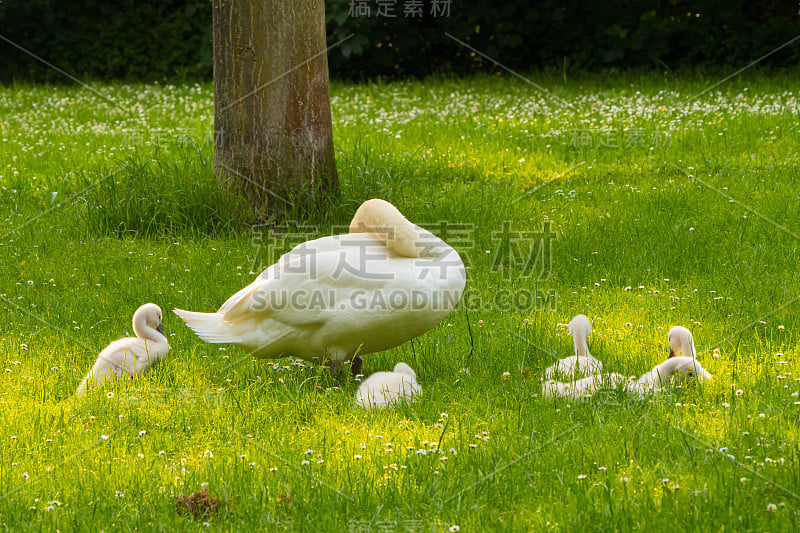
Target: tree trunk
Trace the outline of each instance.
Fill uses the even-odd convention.
[[[215,170],[220,179],[245,193],[257,213],[269,216],[276,208],[294,210],[327,194],[336,194],[338,187],[332,132],[325,30],[324,0],[213,0],[213,44],[215,119]]]

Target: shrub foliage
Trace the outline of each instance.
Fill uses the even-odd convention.
[[[326,0],[327,27],[332,75],[347,78],[414,76],[498,68],[453,38],[514,69],[551,68],[590,71],[639,68],[681,68],[707,64],[741,66],[772,51],[800,34],[797,0],[731,0],[613,0],[596,4],[577,0],[507,1],[471,0]],[[72,75],[106,79],[210,78],[212,74],[211,2],[207,0],[8,0],[0,3],[0,26],[5,37]],[[56,79],[62,75],[4,41],[1,75],[6,81],[13,78]],[[800,63],[800,40],[771,55],[765,62],[774,66],[792,66]]]

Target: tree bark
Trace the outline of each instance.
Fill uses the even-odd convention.
[[[338,191],[332,131],[325,29],[324,0],[213,0],[213,48],[215,115],[215,170],[222,181],[244,192],[258,213],[269,216],[274,208],[295,210],[299,206]]]

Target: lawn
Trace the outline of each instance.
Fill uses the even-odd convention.
[[[707,90],[725,76],[628,75],[567,80],[557,76],[531,76],[538,87],[510,76],[332,85],[331,91],[341,195],[316,211],[254,225],[236,196],[218,187],[213,172],[213,92],[210,84],[165,85],[13,86],[0,89],[0,314],[0,525],[8,530],[225,530],[376,531],[685,530],[796,531],[800,526],[800,319],[800,97],[796,73],[750,73]],[[212,311],[295,243],[341,231],[362,201],[372,196],[390,200],[412,221],[432,230],[458,249],[468,266],[467,293],[455,311],[435,329],[405,345],[363,358],[366,375],[404,361],[414,368],[425,393],[418,403],[373,413],[353,406],[357,381],[331,379],[325,370],[296,360],[257,361],[233,346],[203,344],[169,309]],[[673,324],[691,328],[701,363],[715,379],[644,399],[609,390],[585,402],[543,401],[539,375],[555,358],[573,354],[566,324],[578,312],[593,320],[589,348],[612,371],[638,376],[668,357],[666,333]],[[130,334],[134,309],[149,300],[163,307],[171,354],[146,375],[74,398],[76,386],[108,341]],[[176,510],[176,497],[205,489],[220,502],[217,512],[194,518]]]

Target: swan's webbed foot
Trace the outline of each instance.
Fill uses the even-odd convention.
[[[352,359],[351,366],[351,374],[355,377],[362,374],[363,364],[363,359],[359,356],[357,356]]]
[[[343,366],[341,361],[337,361],[332,359],[330,362],[330,373],[333,378],[340,378],[342,371],[342,366]]]

